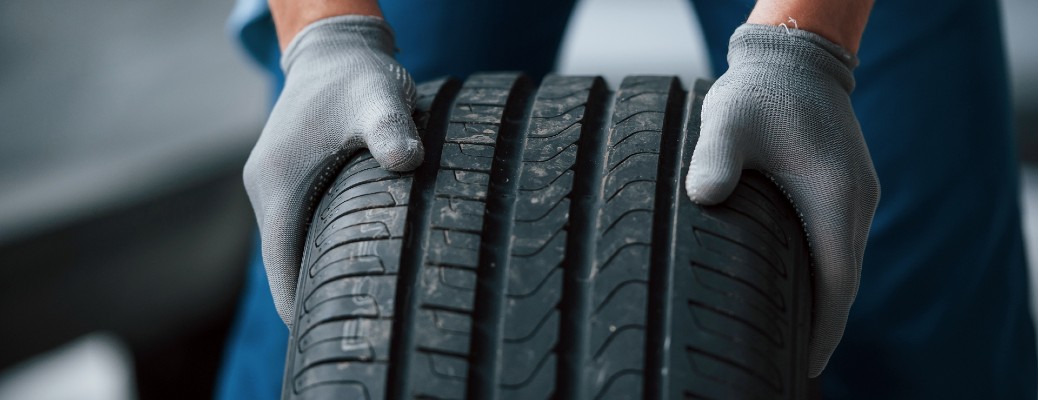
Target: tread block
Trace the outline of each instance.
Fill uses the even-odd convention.
[[[515,373],[509,370],[505,371],[502,377],[501,394],[501,399],[514,399],[518,400],[531,399],[544,399],[551,398],[555,387],[556,365],[557,359],[554,353],[548,352],[545,358],[541,360],[536,369],[528,376],[521,380]],[[509,382],[518,382],[513,384]]]
[[[551,239],[551,241],[538,252],[528,257],[515,257],[515,267],[509,270],[508,296],[523,297],[534,295],[535,291],[543,287],[545,281],[549,275],[561,270],[559,264],[565,255],[566,232],[562,231]],[[557,290],[557,287],[550,287],[545,290]]]
[[[437,265],[427,265],[423,271],[420,282],[422,288],[420,292],[422,304],[426,306],[440,307],[471,312],[473,308],[473,303],[475,290],[475,286],[466,288],[460,286],[465,282],[476,282],[475,271]],[[458,281],[448,284],[447,278],[453,278]],[[462,280],[458,277],[469,275]]]
[[[478,236],[470,233],[437,228],[432,230],[429,234],[428,250],[426,260],[428,264],[465,266],[475,269],[478,265],[478,249],[479,243]]]
[[[343,342],[341,348],[346,349],[353,342],[366,340],[370,348],[374,350],[375,357],[368,360],[379,360],[384,361],[388,360],[388,343],[379,343],[375,342],[383,335],[388,334],[392,324],[392,319],[380,319],[359,318],[343,320],[332,321],[318,325],[299,338],[297,344],[297,351],[305,352],[315,345],[328,342]]]
[[[711,293],[718,296],[737,296],[740,300],[748,305],[759,309],[772,315],[785,312],[785,300],[782,293],[773,285],[769,283],[757,284],[746,279],[742,279],[736,274],[730,274],[722,269],[718,269],[694,262],[691,262],[691,278],[698,285],[705,289],[707,293]],[[759,278],[761,275],[756,275],[751,278]],[[732,270],[741,270],[739,267]]]
[[[388,362],[388,343],[366,335],[364,336],[344,336],[337,338],[315,342],[308,347],[300,356],[303,363],[314,364],[325,362],[333,362],[376,361]],[[365,332],[384,335],[389,333],[388,329],[390,320],[385,320],[386,324],[378,327],[364,326]],[[354,329],[358,327],[350,327],[351,323],[355,324],[359,321],[364,321],[364,319],[353,319],[339,324],[333,324],[340,329]],[[341,335],[357,335],[357,332],[340,332]],[[313,334],[312,330],[307,334]]]
[[[546,364],[554,359],[552,351],[555,341],[555,332],[542,331],[540,335],[532,337],[528,341],[521,343],[508,343],[502,346],[502,357],[509,360],[511,367],[501,376],[500,386],[518,388],[530,382],[535,376],[541,373],[541,369],[545,368]]]
[[[322,221],[332,217],[371,208],[383,208],[406,205],[408,195],[406,191],[410,185],[409,179],[386,181],[369,183],[352,188],[338,195],[332,205],[327,209],[321,212],[318,216]]]
[[[452,197],[468,199],[476,201],[485,201],[487,194],[487,185],[472,182],[478,182],[483,179],[477,179],[473,177],[480,172],[457,170],[441,169],[437,177],[437,197]],[[454,173],[459,171],[464,172],[469,172],[469,175],[462,175],[467,178],[469,182],[458,181],[458,176]]]
[[[572,171],[566,171],[550,186],[541,190],[523,190],[521,187],[518,193],[518,203],[523,206],[521,211],[517,210],[515,220],[516,218],[517,225],[521,223],[534,223],[547,217],[549,213],[558,208],[567,210],[571,207],[568,199],[569,191],[565,188],[572,187],[573,179],[573,175]],[[565,215],[568,217],[568,211]]]
[[[293,384],[295,392],[313,398],[343,398],[374,399],[383,397],[384,379],[378,380],[377,376],[384,376],[386,365],[374,363],[346,363],[322,363],[304,370],[294,377]],[[319,393],[305,393],[308,391],[313,391]],[[347,396],[345,397],[327,397],[329,396]]]
[[[575,157],[580,131],[581,125],[575,124],[570,126],[564,131],[553,137],[549,138],[529,138],[523,161],[527,163],[543,163],[554,159],[566,152],[572,152]]]
[[[557,316],[555,306],[561,299],[561,293],[547,292],[543,296],[517,297],[511,297],[507,298],[508,306],[505,315],[505,334],[502,339],[505,343],[530,341],[534,335],[549,334],[553,339],[558,328]],[[561,274],[551,274],[552,281],[546,283],[561,285]],[[548,332],[541,332],[546,328]]]
[[[453,399],[465,399],[465,376],[467,376],[467,362],[452,362],[432,353],[418,352],[415,356],[415,370],[413,378],[413,382],[415,397],[420,398]]]
[[[432,227],[445,230],[471,230],[473,226],[478,226],[482,223],[482,219],[485,212],[485,202],[478,200],[472,200],[467,198],[451,197],[437,197],[433,199],[432,208],[434,211],[432,218]]]
[[[406,215],[400,208],[374,208],[348,214],[332,220],[323,231],[319,233],[316,239],[317,247],[326,249],[335,246],[354,241],[365,241],[370,239],[399,237],[403,236],[404,222]]]
[[[468,144],[446,143],[443,148],[443,154],[441,160],[441,167],[447,169],[474,171],[481,171],[486,172],[490,170],[493,159],[493,146],[484,144]],[[488,151],[491,155],[489,156],[485,155]]]
[[[566,224],[566,218],[568,214],[568,208],[564,207],[556,207],[542,220],[546,221],[537,228],[545,231],[539,231],[537,235],[517,237],[513,237],[513,246],[511,254],[520,257],[530,257],[545,250],[545,247],[549,245],[554,238],[561,235],[565,238],[564,228]],[[532,231],[531,228],[526,231]]]
[[[601,354],[606,351],[606,344],[619,332],[632,329],[644,332],[644,305],[647,300],[647,292],[648,282],[640,280],[628,280],[615,286],[597,305],[591,319],[589,346],[593,354]]]
[[[535,162],[527,163],[521,176],[519,186],[524,190],[541,190],[546,188],[567,172],[573,165],[576,159],[576,152],[570,151],[563,151],[555,157],[543,162]]]
[[[392,254],[393,250],[398,249],[400,245],[400,239],[387,239],[385,240],[363,241],[353,242],[338,246],[320,254],[309,269],[309,273],[312,278],[311,282],[321,282],[338,277],[363,274],[396,274],[399,264],[398,260],[382,257],[381,254]]]
[[[471,328],[471,315],[464,313],[440,309],[430,309],[426,308],[418,311],[416,315],[416,325],[424,328],[415,330],[415,344],[418,349],[429,349],[463,355],[468,354],[470,344],[469,335]]]

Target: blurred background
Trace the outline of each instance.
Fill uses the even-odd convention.
[[[254,220],[240,180],[240,170],[262,126],[269,103],[269,89],[260,71],[249,64],[223,28],[233,1],[54,1],[0,3],[0,317],[0,399],[153,399],[209,398],[250,253]],[[686,85],[710,74],[694,14],[685,0],[581,0],[573,16],[557,69],[564,74],[605,74],[615,87],[621,77],[632,73],[679,74]],[[1002,0],[1022,168],[1024,219],[1032,266],[1038,265],[1038,50],[1037,1]]]

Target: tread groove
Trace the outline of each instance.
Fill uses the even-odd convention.
[[[455,105],[461,84],[457,80],[447,79],[437,91],[431,106],[429,126],[422,134],[426,151],[426,158],[420,167],[415,171],[407,218],[404,248],[413,250],[402,252],[398,277],[394,315],[398,318],[391,329],[390,362],[386,382],[387,399],[403,400],[410,396],[410,371],[412,360],[410,349],[414,348],[414,329],[416,306],[416,297],[413,293],[424,263],[424,255],[413,249],[422,249],[428,246],[431,220],[431,202],[428,197],[432,187],[435,183],[440,163],[441,151],[446,135],[450,109]]]
[[[648,288],[647,323],[644,376],[645,389],[643,393],[645,399],[663,400],[667,397],[666,390],[670,366],[669,353],[665,347],[671,342],[672,329],[671,324],[673,309],[672,298],[678,218],[677,205],[682,194],[680,189],[682,153],[686,138],[682,131],[686,121],[685,106],[687,95],[682,89],[679,81],[675,78],[671,83],[661,134],[657,178]],[[633,134],[622,139],[628,140]]]
[[[585,399],[584,364],[590,351],[588,342],[589,328],[585,322],[592,311],[590,279],[593,269],[596,247],[596,210],[600,207],[604,173],[604,162],[607,150],[608,130],[612,123],[615,94],[608,92],[602,79],[596,78],[589,95],[579,142],[570,212],[570,229],[572,233],[567,238],[565,256],[566,264],[562,289],[561,320],[559,327],[559,365],[557,369],[556,397],[564,399]]]
[[[467,395],[471,398],[491,399],[496,397],[501,367],[500,350],[503,334],[503,316],[506,279],[510,263],[510,255],[513,242],[511,238],[514,225],[522,158],[526,141],[526,129],[532,114],[533,98],[536,94],[536,90],[525,76],[520,76],[514,83],[504,109],[487,192],[486,211],[483,218],[482,239],[480,244],[478,277],[480,283],[476,288],[470,356],[471,360]]]

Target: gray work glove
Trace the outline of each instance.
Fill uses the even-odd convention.
[[[729,70],[718,79],[705,97],[702,112],[701,136],[692,158],[685,190],[694,202],[706,205],[721,203],[734,190],[743,169],[757,169],[769,174],[785,191],[801,214],[812,251],[814,282],[813,319],[809,349],[810,377],[819,376],[842,337],[849,311],[856,295],[865,245],[880,193],[879,183],[849,97],[854,85],[852,70],[857,64],[856,58],[840,47],[813,33],[780,27],[744,24],[731,36],[728,56]]]
[[[412,117],[415,89],[412,78],[394,59],[395,44],[392,32],[382,18],[351,15],[320,20],[303,29],[286,48],[281,62],[286,76],[285,86],[272,111],[265,127],[245,166],[244,181],[260,227],[263,258],[277,311],[286,323],[291,325],[297,280],[307,228],[322,190],[329,185],[348,158],[359,149],[366,147],[383,168],[396,171],[412,170],[421,163],[424,153]]]

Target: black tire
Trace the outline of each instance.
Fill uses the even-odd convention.
[[[717,398],[805,398],[807,391],[807,346],[810,312],[809,254],[797,214],[780,191],[762,174],[747,171],[731,199],[717,207],[698,207],[685,197],[681,183],[698,134],[700,106],[708,84],[698,81],[690,94],[672,77],[628,77],[614,94],[599,78],[550,76],[537,89],[521,74],[475,74],[462,85],[450,78],[420,86],[416,119],[425,144],[426,160],[412,175],[384,171],[366,152],[350,159],[318,206],[309,233],[298,290],[296,319],[290,340],[283,392],[284,399],[398,399],[407,398],[480,399]]]

